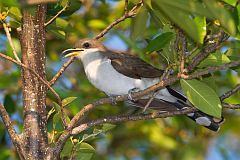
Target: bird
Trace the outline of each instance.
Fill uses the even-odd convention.
[[[180,110],[185,108],[190,103],[184,95],[168,86],[155,92],[154,97],[149,95],[144,96],[136,100],[132,99],[131,93],[143,90],[159,82],[162,75],[163,75],[164,71],[155,67],[141,59],[137,56],[124,52],[118,52],[107,48],[99,41],[95,39],[86,38],[80,40],[76,42],[73,48],[67,49],[62,52],[64,57],[75,57],[81,61],[83,65],[85,73],[89,81],[98,89],[104,92],[109,96],[123,95],[128,94],[128,102],[133,105],[138,107],[145,108],[148,103],[148,109],[152,109],[161,112],[170,112]],[[194,121],[198,124],[207,128],[213,131],[218,131],[224,118],[218,119],[199,110],[185,115]]]

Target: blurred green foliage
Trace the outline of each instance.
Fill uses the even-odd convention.
[[[135,17],[131,19],[127,19],[111,30],[102,40],[107,46],[112,48],[125,47],[156,67],[163,68],[171,64],[178,64],[178,58],[174,44],[179,27],[188,34],[188,48],[191,52],[195,47],[199,47],[186,62],[191,64],[191,59],[200,49],[205,47],[206,35],[214,35],[221,29],[230,34],[231,38],[217,51],[209,55],[197,68],[201,69],[210,66],[223,64],[240,58],[240,44],[239,40],[240,23],[240,3],[236,0],[225,0],[221,1],[211,0],[180,0],[176,1],[166,0],[145,0],[143,6]],[[213,133],[182,116],[171,118],[122,123],[115,125],[107,124],[90,129],[79,135],[71,138],[67,142],[61,155],[62,159],[73,157],[84,160],[95,159],[104,159],[108,160],[115,159],[123,160],[134,159],[157,159],[188,160],[194,159],[199,160],[215,157],[214,159],[229,159],[233,157],[237,159],[239,153],[233,151],[240,147],[239,126],[240,120],[238,110],[223,110],[223,116],[227,118],[219,133]],[[63,50],[71,47],[78,39],[95,36],[109,24],[121,16],[124,11],[124,0],[69,0],[61,0],[56,3],[48,3],[47,20],[49,20],[60,11],[63,7],[68,6],[46,29],[47,76],[49,81],[65,61],[60,55]],[[81,63],[76,61],[68,68],[59,81],[53,87],[64,100],[65,108],[70,119],[85,105],[106,95],[92,86],[85,77]],[[7,61],[0,59],[0,99],[13,119],[19,132],[22,130],[22,102],[20,69],[15,65]],[[233,68],[205,76],[200,78],[201,84],[210,88],[219,96],[239,83],[240,68]],[[16,29],[21,26],[21,6],[16,0],[0,0],[1,22],[8,23],[12,29],[11,33],[17,52],[21,57],[20,45]],[[55,103],[56,99],[49,93],[47,98],[49,140],[52,146],[63,129],[60,118],[59,106]],[[116,115],[120,113],[134,112],[136,108],[120,103],[115,106],[106,105],[99,107],[89,115],[88,119],[94,119],[108,115]],[[16,159],[17,155],[14,151],[2,123],[0,125],[0,159]],[[6,38],[4,31],[0,25],[0,51],[12,57],[12,51]],[[224,101],[228,103],[240,104],[240,94],[238,93]],[[233,139],[236,144],[236,148],[226,147],[228,139]],[[130,0],[128,8],[133,7],[139,0]],[[198,93],[202,96],[206,90]],[[119,41],[125,45],[119,46]],[[7,13],[5,18],[3,12]]]

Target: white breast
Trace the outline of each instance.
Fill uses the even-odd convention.
[[[134,88],[138,88],[141,90],[148,88],[150,86],[159,82],[159,78],[148,78],[136,79],[130,78],[116,71],[111,64],[111,60],[108,59],[103,57],[99,54],[92,52],[94,53],[90,53],[83,55],[81,55],[80,59],[82,60],[86,74],[90,82],[97,88],[109,95],[118,95],[127,94],[129,90]],[[157,98],[160,98],[169,101],[175,102],[177,100],[172,96],[171,96],[167,90],[168,89],[161,89],[157,95]]]

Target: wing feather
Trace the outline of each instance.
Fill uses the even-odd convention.
[[[137,79],[146,78],[154,78],[161,77],[164,71],[156,68],[153,66],[147,63],[141,59],[135,56],[124,53],[113,53],[110,51],[108,52],[107,53],[107,57],[111,59],[111,63],[114,68],[115,69],[120,73],[126,76]]]

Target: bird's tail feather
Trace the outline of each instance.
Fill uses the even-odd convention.
[[[219,119],[215,118],[212,116],[202,112],[198,110],[199,111],[196,111],[192,113],[187,114],[187,116],[198,124],[203,126],[211,130],[216,132],[217,131],[219,130],[220,126],[220,125],[224,120],[224,118],[223,117]],[[176,101],[178,102],[172,103],[172,104],[179,109],[184,109],[186,106],[187,105],[180,101]]]
[[[188,106],[185,104],[188,104],[186,97],[174,90],[169,87],[167,87],[168,91],[170,94],[178,99],[177,101],[173,103],[174,102],[165,101],[160,99],[154,98],[151,102],[148,108],[161,111],[167,111],[169,112],[178,110],[183,109]],[[223,122],[224,118],[219,119],[215,118],[214,117],[200,111],[195,111],[195,112],[188,114],[187,115],[187,116],[198,124],[203,126],[213,131],[218,131],[220,127],[220,124]],[[150,99],[140,99],[138,100],[130,103],[134,105],[142,108],[145,107],[149,100]]]
[[[188,117],[196,122],[196,123],[201,125],[213,131],[218,131],[220,127],[220,125],[224,120],[224,118],[223,117],[219,119],[215,118],[212,116],[202,112],[198,110],[199,111],[192,112],[194,113],[187,114]],[[169,87],[167,87],[168,92],[175,97],[179,99],[177,102],[173,103],[178,109],[183,109],[185,107],[188,102],[187,98],[183,95],[173,89]]]

